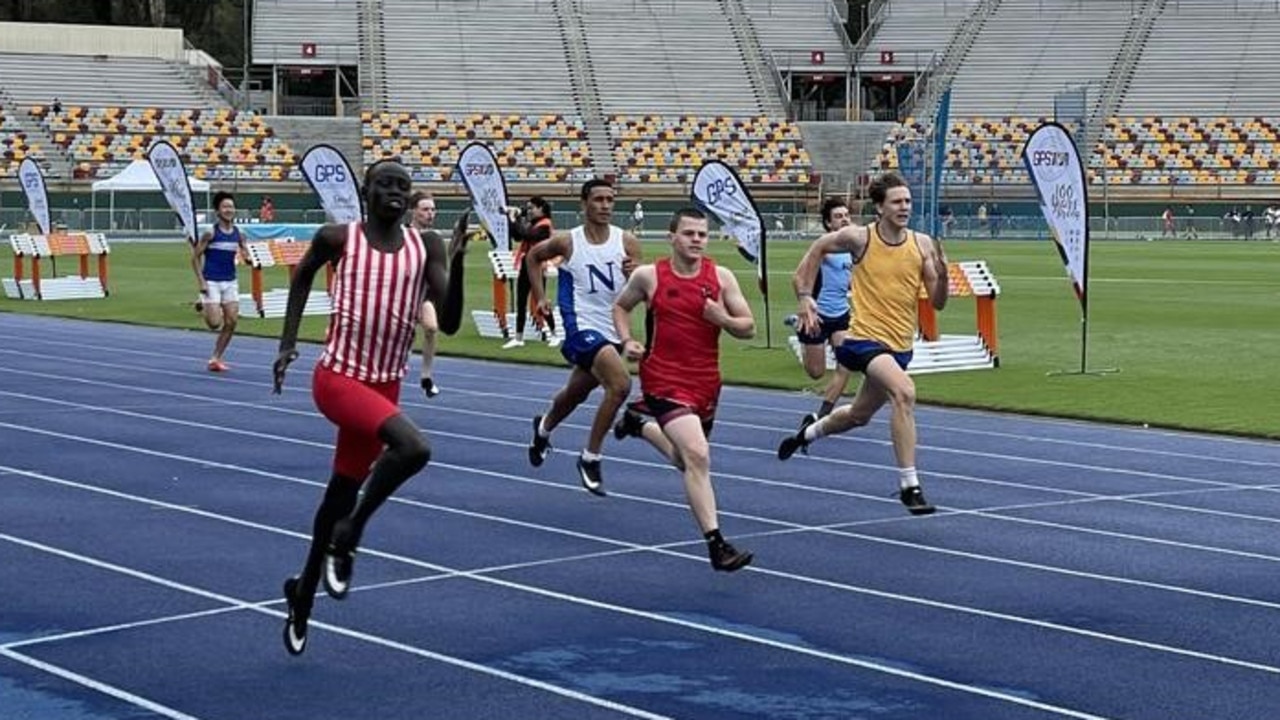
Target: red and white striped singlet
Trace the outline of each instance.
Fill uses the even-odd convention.
[[[410,227],[403,227],[404,243],[396,253],[382,252],[370,246],[358,222],[347,225],[347,237],[342,256],[337,263],[333,287],[333,309],[328,328],[325,348],[319,361],[322,367],[363,382],[382,383],[401,379],[407,370],[407,361],[414,339],[423,299],[426,250],[420,235]]]

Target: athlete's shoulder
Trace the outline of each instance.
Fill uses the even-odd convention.
[[[318,229],[313,237],[314,244],[332,251],[341,250],[345,245],[352,228],[352,224],[342,224],[330,223],[322,226]]]

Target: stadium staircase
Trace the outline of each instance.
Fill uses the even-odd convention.
[[[898,124],[891,122],[798,122],[798,126],[803,137],[804,146],[812,162],[814,171],[821,176],[823,195],[847,193],[854,182],[874,164],[891,131]]]
[[[312,146],[323,143],[332,145],[345,157],[358,174],[364,165],[364,159],[361,136],[361,119],[357,117],[342,118],[298,116],[269,116],[265,118],[277,137],[284,141],[300,158]]]
[[[378,111],[387,109],[386,66],[385,48],[383,42],[383,13],[382,0],[359,0],[358,36],[360,51],[360,82],[359,92],[362,108],[366,110]],[[358,154],[353,156],[347,155],[348,159],[362,157]]]
[[[776,69],[767,62],[766,56],[750,15],[743,6],[741,0],[721,0],[723,9],[747,70],[747,75],[764,112],[771,117],[786,118],[782,81]]]
[[[180,79],[185,80],[190,87],[192,94],[200,99],[201,106],[212,108],[222,108],[230,105],[227,98],[220,94],[209,85],[207,73],[209,72],[208,68],[189,64],[180,65],[174,64]]]
[[[604,174],[615,174],[619,171],[612,151],[613,143],[608,131],[608,124],[600,99],[597,81],[592,68],[590,53],[581,19],[581,9],[576,0],[554,0],[554,9],[557,25],[563,38],[570,78],[578,101],[578,110],[582,118],[587,141],[591,156],[599,173]]]
[[[906,105],[909,109],[909,115],[919,118],[932,118],[944,91],[951,85],[957,71],[977,39],[988,18],[1000,7],[1001,0],[979,0],[968,16],[960,22],[941,54],[939,62],[926,82],[918,81]]]
[[[1078,143],[1082,149],[1096,148],[1108,118],[1114,117],[1118,113],[1121,102],[1136,71],[1139,60],[1157,19],[1163,12],[1168,0],[1144,0],[1142,7],[1135,10],[1121,47],[1103,84],[1099,101],[1088,118],[1085,142]]]

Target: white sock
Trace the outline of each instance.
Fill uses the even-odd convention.
[[[586,462],[597,462],[604,458],[602,454],[593,453],[585,449],[581,453],[581,459]]]
[[[904,489],[919,486],[919,482],[916,469],[913,465],[913,467],[903,468],[899,468],[899,476],[900,488]]]
[[[826,433],[824,426],[828,418],[824,417],[808,426],[804,432],[804,439],[808,442],[810,442],[824,436]]]
[[[546,427],[546,419],[544,415],[540,421],[537,429],[537,433],[540,438],[549,438],[550,432]]]

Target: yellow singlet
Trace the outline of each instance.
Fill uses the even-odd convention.
[[[912,350],[917,327],[918,311],[917,302],[922,283],[922,258],[913,230],[904,232],[905,241],[897,245],[889,245],[880,237],[876,224],[868,225],[868,242],[863,255],[854,265],[852,287],[854,313],[849,327],[852,338],[878,341],[897,353]]]

